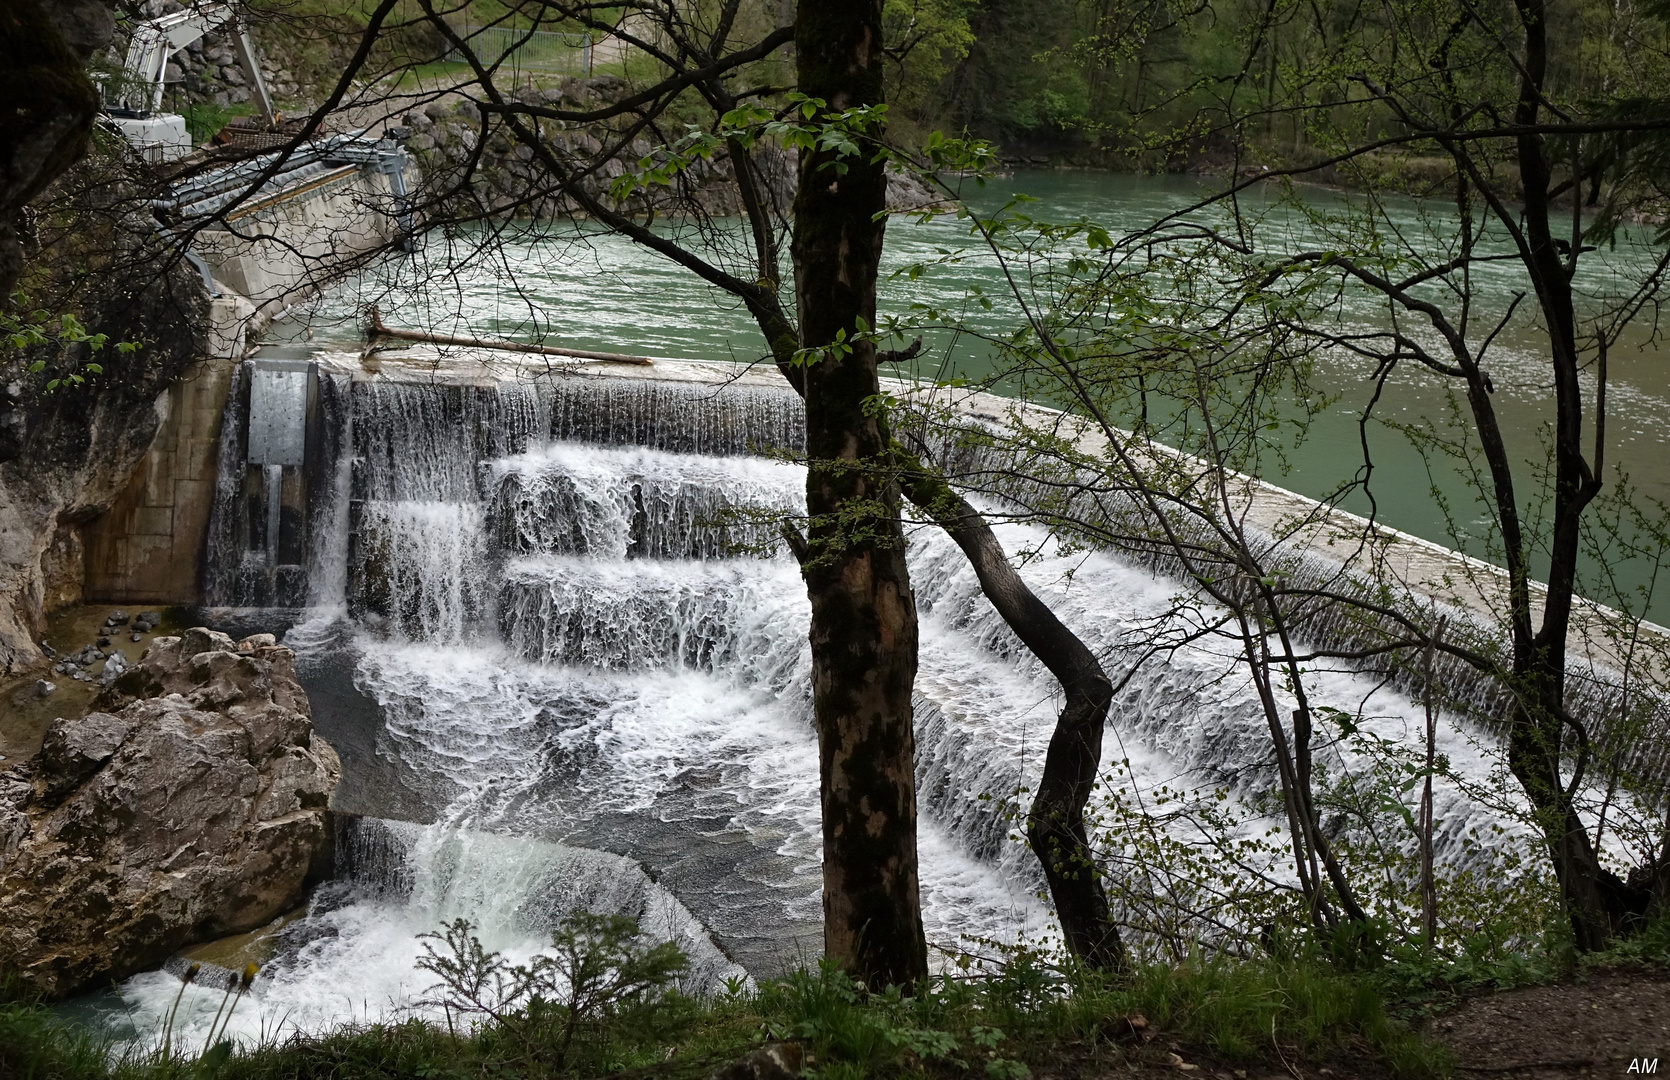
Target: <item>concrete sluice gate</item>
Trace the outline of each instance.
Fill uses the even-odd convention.
[[[817,744],[809,704],[808,602],[797,564],[774,543],[777,520],[804,512],[801,403],[774,374],[659,361],[653,369],[579,365],[520,367],[384,353],[369,359],[321,352],[314,362],[246,360],[233,371],[220,432],[205,574],[208,617],[236,630],[286,629],[320,731],[342,754],[335,879],[318,889],[305,912],[269,934],[269,959],[232,1031],[252,1041],[281,1023],[306,1030],[413,1015],[446,1019],[431,1003],[419,935],[465,917],[488,947],[523,960],[548,943],[551,927],[569,912],[626,913],[691,955],[688,989],[706,991],[809,960],[821,947]],[[1014,792],[1034,786],[1059,703],[1058,687],[995,616],[960,550],[937,529],[913,529],[908,557],[922,629],[915,709],[922,903],[930,941],[941,948],[1048,938],[1052,923],[1033,856],[1014,839]],[[1238,819],[1232,839],[1261,837],[1275,822],[1249,808],[1275,785],[1263,712],[1230,647],[1204,639],[1142,666],[1124,685],[1110,715],[1102,778],[1106,791],[1151,801],[1160,787]],[[1163,573],[1106,552],[1063,553],[1039,529],[999,525],[1007,550],[1036,552],[1021,571],[1068,624],[1114,664],[1155,640],[1179,587]],[[1311,704],[1358,714],[1363,732],[1412,745],[1426,725],[1421,704],[1368,674],[1315,670]],[[1522,825],[1442,779],[1435,788],[1438,858],[1451,867],[1478,864],[1500,846],[1527,843]],[[1493,739],[1446,714],[1437,745],[1466,784],[1500,787]],[[155,971],[120,988],[123,1021],[139,1039],[172,1004],[180,982]],[[1372,768],[1357,742],[1319,749],[1319,766],[1335,777]],[[219,991],[191,987],[175,1031],[209,1024]],[[1200,841],[1186,815],[1161,825],[1185,843]]]

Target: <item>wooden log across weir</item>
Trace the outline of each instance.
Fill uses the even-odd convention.
[[[507,340],[436,334],[390,327],[383,323],[377,305],[370,305],[366,308],[368,341],[374,343],[379,337],[433,344],[523,352],[605,362],[649,366],[654,363],[650,357],[521,343]]]

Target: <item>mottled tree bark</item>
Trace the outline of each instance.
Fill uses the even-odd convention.
[[[860,331],[875,321],[876,283],[884,231],[885,181],[883,166],[866,155],[838,158],[834,150],[802,151],[792,247],[802,342],[816,352],[804,372],[807,429],[809,530],[802,564],[810,598],[813,699],[819,742],[823,841],[825,955],[871,986],[912,985],[927,974],[918,892],[911,695],[917,664],[918,620],[908,579],[897,483],[891,467],[892,439],[884,416],[866,406],[879,392],[876,350]],[[881,0],[839,5],[801,0],[795,25],[799,88],[836,112],[882,99]],[[831,347],[843,335],[850,345]]]

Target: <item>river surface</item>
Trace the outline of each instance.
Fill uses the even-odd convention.
[[[447,334],[494,336],[664,357],[757,363],[765,356],[760,333],[738,302],[655,253],[595,228],[516,225],[491,235],[483,231],[429,237],[421,255],[389,263],[336,289],[316,310],[299,313],[274,336],[294,335],[303,326],[320,340],[353,337],[363,305],[377,303],[389,324]],[[928,350],[902,376],[987,380],[996,393],[1013,393],[1016,385],[994,370],[994,352],[977,338],[1009,334],[1023,320],[1000,265],[964,222],[947,215],[926,222],[899,216],[888,224],[879,301],[880,316],[920,320],[924,307],[954,314],[971,333],[958,335],[928,327]],[[1428,427],[1447,425],[1450,387],[1441,378],[1406,361],[1380,395],[1367,435],[1375,467],[1369,491],[1353,490],[1340,504],[1417,535],[1494,561],[1475,479],[1456,461],[1422,459],[1405,435],[1377,421]],[[1635,505],[1651,512],[1655,501],[1670,500],[1670,357],[1650,309],[1626,331],[1609,356],[1608,483],[1627,473]],[[1210,191],[1199,179],[1056,171],[1022,171],[969,193],[972,205],[989,214],[1015,194],[1032,198],[1019,209],[1041,221],[1094,221],[1117,237],[1191,205]],[[1339,398],[1296,442],[1288,435],[1280,458],[1270,455],[1264,478],[1315,498],[1329,498],[1360,473],[1363,455],[1358,422],[1374,391],[1365,360],[1324,354],[1315,373],[1314,390]],[[1520,504],[1531,511],[1533,462],[1543,456],[1538,433],[1552,421],[1550,377],[1534,304],[1522,303],[1492,344],[1490,364],[1497,410],[1520,468]],[[1647,229],[1623,229],[1616,247],[1585,256],[1574,286],[1587,305],[1617,296],[1662,252]],[[1515,261],[1482,265],[1474,277],[1473,325],[1494,325],[1526,283]],[[1446,207],[1393,199],[1386,208],[1389,225],[1425,252],[1457,228]],[[1269,235],[1292,234],[1294,248],[1313,236],[1267,191],[1252,190],[1248,197]],[[1584,562],[1591,584],[1612,573],[1632,595],[1655,579],[1652,558]],[[1338,316],[1346,329],[1385,329],[1385,310],[1364,296],[1348,294]],[[1341,212],[1349,196],[1316,187],[1301,192],[1318,207]],[[1653,597],[1645,612],[1670,622],[1670,597]],[[924,271],[913,279],[903,272],[914,264]],[[1436,487],[1448,502],[1447,511],[1432,495]],[[723,247],[708,247],[709,254],[723,261]]]

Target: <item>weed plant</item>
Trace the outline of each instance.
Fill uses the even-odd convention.
[[[36,1080],[349,1080],[362,1077],[497,1078],[589,1077],[624,1074],[670,1078],[705,1077],[769,1039],[799,1043],[809,1079],[842,1080],[900,1076],[1018,1080],[1074,1062],[1095,1070],[1134,1060],[1164,1062],[1175,1052],[1227,1066],[1376,1058],[1397,1077],[1430,1077],[1448,1072],[1442,1052],[1413,1035],[1389,1015],[1376,980],[1337,969],[1314,951],[1298,958],[1253,960],[1192,956],[1181,963],[1147,965],[1118,978],[1053,965],[1041,951],[1013,949],[1002,965],[943,974],[906,993],[897,988],[872,993],[831,965],[799,970],[755,988],[737,981],[707,998],[683,993],[676,986],[686,962],[672,947],[645,942],[629,920],[583,916],[563,924],[545,961],[519,967],[482,948],[469,924],[456,923],[431,936],[424,968],[440,978],[429,998],[448,1018],[352,1027],[198,1055],[122,1051],[62,1019],[39,1001],[15,994],[0,1009],[0,1077]]]
[[[891,1076],[1023,1080],[1035,1072],[1095,1071],[1136,1059],[1164,1063],[1172,1052],[1227,1067],[1372,1060],[1397,1077],[1439,1077],[1452,1072],[1447,1052],[1413,1034],[1411,1021],[1462,996],[1542,982],[1620,964],[1670,969],[1670,916],[1662,917],[1605,954],[1580,957],[1558,933],[1534,947],[1504,955],[1492,941],[1475,942],[1456,959],[1401,946],[1380,953],[1363,941],[1300,939],[1257,959],[1191,954],[1179,962],[1153,962],[1117,978],[1055,965],[1041,950],[1011,949],[1002,964],[981,969],[972,961],[905,994],[896,988],[872,993],[829,965],[802,969],[754,988],[738,981],[705,998],[678,989],[686,960],[672,947],[643,940],[630,920],[579,915],[560,926],[546,959],[518,967],[483,949],[468,923],[454,923],[431,937],[428,970],[439,978],[429,1001],[446,1007],[448,1023],[405,1022],[350,1027],[236,1048],[222,1041],[207,1052],[120,1051],[96,1034],[63,1019],[16,981],[0,981],[0,1077],[36,1080],[348,1080],[375,1078],[533,1080],[621,1075],[687,1080],[706,1076],[767,1040],[791,1040],[803,1047],[808,1080],[863,1080]]]

